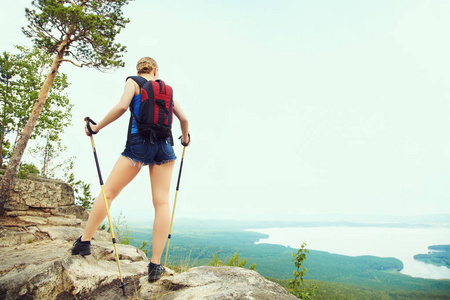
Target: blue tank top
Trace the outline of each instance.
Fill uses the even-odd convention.
[[[139,111],[141,100],[141,94],[137,95],[136,95],[132,98],[132,102],[131,102],[134,108],[134,112],[136,116],[139,116]],[[132,117],[133,121],[132,120],[131,134],[138,133],[137,124],[133,115],[132,113]],[[130,106],[131,108],[131,105]]]

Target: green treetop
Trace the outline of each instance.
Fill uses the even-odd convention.
[[[3,207],[8,198],[10,187],[28,142],[34,130],[41,112],[44,107],[51,87],[55,79],[62,62],[70,62],[74,65],[81,67],[86,66],[95,68],[101,71],[123,66],[122,55],[125,50],[124,46],[114,42],[115,37],[129,21],[122,13],[122,6],[128,4],[131,0],[36,0],[32,2],[33,9],[26,9],[26,15],[30,23],[23,31],[28,37],[32,38],[37,48],[41,48],[54,56],[52,64],[46,78],[41,87],[36,101],[25,126],[17,142],[5,173],[0,182],[0,215],[3,214]]]

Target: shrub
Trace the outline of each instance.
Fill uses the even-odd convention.
[[[295,269],[293,272],[295,278],[289,281],[289,292],[298,298],[308,300],[314,295],[317,288],[315,284],[309,288],[304,287],[303,278],[308,270],[303,267],[303,263],[306,259],[306,255],[310,252],[305,248],[307,244],[303,243],[301,247],[296,254],[292,253],[293,261],[295,265]]]

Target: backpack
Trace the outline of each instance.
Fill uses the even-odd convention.
[[[144,136],[149,137],[151,142],[163,139],[171,138],[171,144],[174,144],[171,130],[173,117],[173,91],[171,87],[165,84],[162,80],[148,81],[144,78],[139,76],[131,76],[126,79],[130,78],[136,82],[140,87],[141,100],[138,117],[134,111],[133,101],[130,106],[131,115],[128,134],[128,138],[131,132],[132,120],[135,119],[139,133]]]

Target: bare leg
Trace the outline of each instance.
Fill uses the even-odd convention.
[[[109,208],[112,202],[120,192],[138,173],[140,169],[138,164],[130,164],[130,160],[126,157],[120,156],[112,170],[104,186],[106,196]],[[107,214],[102,193],[101,191],[96,198],[93,205],[85,228],[82,237],[82,241],[89,241],[92,237],[106,216]]]
[[[155,209],[155,215],[153,227],[152,250],[151,262],[155,264],[160,264],[161,256],[163,252],[168,234],[170,225],[170,215],[169,196],[170,184],[175,161],[171,161],[160,165],[153,165],[149,168],[152,191],[153,204]]]

